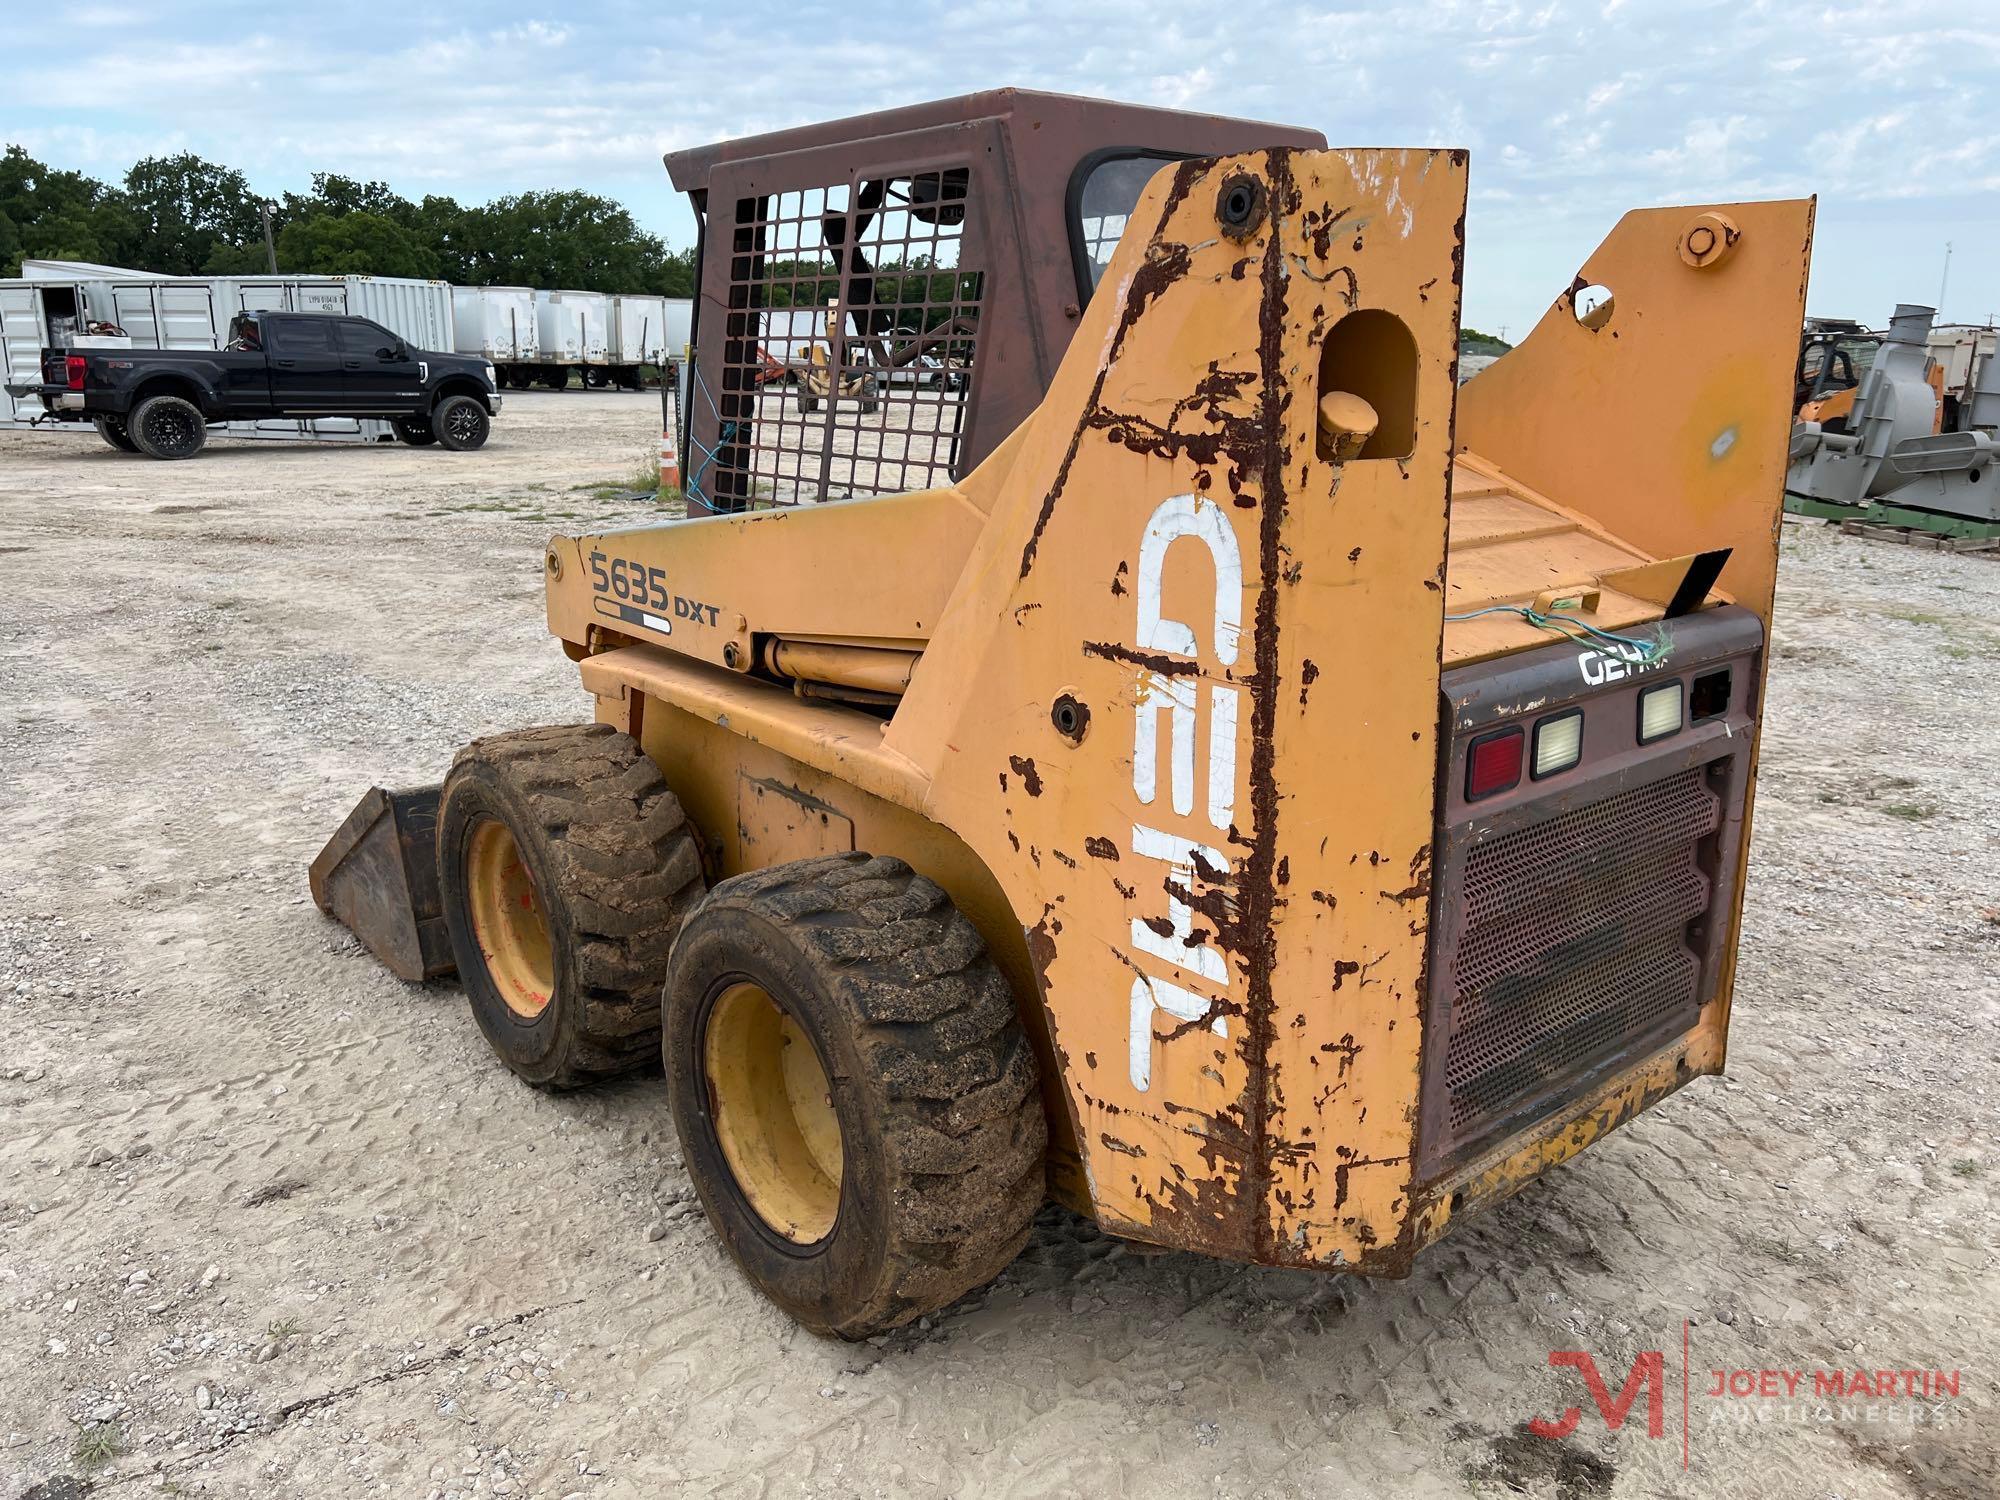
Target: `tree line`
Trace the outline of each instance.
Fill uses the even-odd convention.
[[[688,296],[692,294],[693,251],[670,249],[614,200],[574,189],[521,193],[471,207],[439,194],[412,201],[381,182],[315,172],[308,194],[287,192],[269,202],[277,264],[282,273],[355,274],[443,279],[462,285],[496,284]],[[185,152],[137,161],[117,186],[42,163],[14,144],[0,158],[0,276],[17,276],[26,258],[83,260],[179,276],[261,274],[269,270],[258,196],[242,172]]]

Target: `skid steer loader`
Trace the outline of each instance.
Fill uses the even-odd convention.
[[[317,898],[406,978],[456,972],[495,1051],[531,1084],[574,1086],[659,1058],[686,1165],[715,1231],[756,1286],[812,1329],[860,1338],[909,1320],[992,1278],[1019,1249],[1046,1194],[1131,1239],[1263,1264],[1403,1275],[1425,1244],[1724,1061],[1812,204],[1802,200],[1629,212],[1521,345],[1460,389],[1455,381],[1468,162],[1457,150],[1328,150],[1308,132],[1004,91],[670,157],[701,216],[699,321],[686,436],[694,520],[547,543],[547,621],[578,668],[590,722],[494,736],[461,749],[441,790],[369,794],[313,866]],[[963,390],[884,386],[876,425],[797,422],[791,393],[754,381],[779,308],[832,297],[856,346],[887,328],[954,327],[970,375]],[[1616,295],[1580,321],[1578,292],[1596,282]]]

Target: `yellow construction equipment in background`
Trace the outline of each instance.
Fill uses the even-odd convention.
[[[864,415],[874,413],[877,397],[871,377],[864,375],[852,375],[836,383],[825,346],[815,343],[809,348],[807,368],[799,378],[800,389],[799,410],[809,414],[817,410],[820,404],[831,399],[837,391],[839,396],[859,402]]]

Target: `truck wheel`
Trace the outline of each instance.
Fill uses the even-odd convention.
[[[155,459],[170,460],[192,458],[206,445],[207,427],[199,408],[184,398],[173,395],[155,395],[142,401],[130,416],[127,431],[138,450]]]
[[[975,930],[938,886],[896,859],[851,853],[778,866],[722,881],[683,926],[670,963],[662,1020],[671,1106],[688,1170],[714,1228],[750,1281],[798,1321],[818,1332],[863,1339],[939,1308],[998,1274],[1021,1249],[1044,1194],[1046,1132],[1034,1054],[1017,1018],[1013,995]]]
[[[102,439],[113,448],[126,453],[135,453],[140,451],[132,438],[123,419],[113,416],[101,416],[93,419],[93,425]]]
[[[552,390],[561,390],[567,388],[569,376],[567,368],[544,370],[541,375],[542,382],[545,387]]]
[[[527,1082],[549,1088],[572,1087],[639,1068],[658,1056],[661,993],[670,946],[705,885],[694,831],[656,767],[632,738],[599,723],[526,730],[477,740],[457,755],[442,792],[437,825],[438,886],[451,948],[477,1024],[506,1066]]]
[[[391,425],[397,439],[405,444],[413,446],[427,446],[437,442],[438,438],[429,421],[421,417],[404,416],[391,418]]]
[[[606,387],[609,381],[606,371],[598,367],[585,367],[582,372],[582,380],[585,387],[591,389],[600,389]]]
[[[490,432],[490,417],[482,403],[474,397],[460,394],[445,397],[432,411],[430,425],[441,445],[452,451],[473,451],[483,446]]]

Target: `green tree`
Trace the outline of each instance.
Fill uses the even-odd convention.
[[[53,258],[113,261],[129,252],[134,237],[129,206],[121,195],[80,173],[51,169],[18,146],[9,146],[0,157],[0,275],[16,275],[22,258]]]
[[[266,245],[260,235],[256,240],[239,245],[219,243],[201,267],[201,274],[207,276],[232,276],[268,274],[270,267]]]
[[[470,282],[477,246],[470,232],[470,214],[455,199],[427,194],[416,208],[410,231],[439,257],[440,276],[455,283]]]
[[[324,215],[340,217],[356,213],[368,213],[388,220],[408,230],[417,226],[418,207],[380,181],[362,181],[339,174],[313,173],[311,194],[303,195],[287,192],[280,201],[273,223],[287,223]]]
[[[172,156],[147,158],[134,165],[125,177],[125,195],[137,220],[137,251],[141,269],[181,275],[199,274],[219,245],[242,245],[262,235],[258,202],[242,172],[211,163],[185,151]]]
[[[281,271],[445,277],[460,284],[494,283],[691,296],[693,291],[693,250],[670,251],[658,237],[641,229],[623,205],[582,191],[530,192],[472,208],[435,194],[413,202],[382,182],[323,172],[312,174],[310,193],[285,193],[270,211]],[[177,275],[245,275],[268,270],[258,196],[241,172],[187,153],[143,159],[126,173],[122,192],[76,172],[56,171],[12,145],[0,157],[0,274],[14,274],[23,257],[88,259]]]
[[[413,235],[387,219],[373,213],[355,212],[344,215],[321,214],[287,224],[277,240],[279,266],[287,273],[350,274],[422,278],[437,276],[440,258]]]
[[[640,230],[628,211],[613,200],[581,191],[563,190],[507,196],[467,214],[468,281],[601,291],[631,291],[649,287],[667,251],[658,237]]]
[[[685,298],[694,296],[694,275],[695,261],[692,247],[677,251],[666,250],[661,257],[650,290],[669,297]]]

